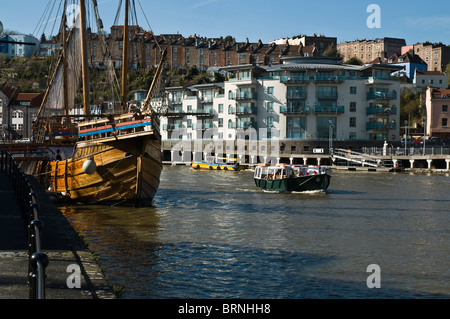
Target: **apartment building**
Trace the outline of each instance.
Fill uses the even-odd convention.
[[[449,108],[450,104],[450,89],[439,89],[428,87],[426,93],[426,109],[427,113],[426,124],[426,134],[429,136],[437,137],[441,139],[446,139],[450,138],[450,112]]]
[[[386,37],[384,38],[377,38],[373,40],[365,40],[367,39],[344,42],[337,44],[337,49],[345,61],[355,56],[362,60],[364,64],[365,63],[370,63],[376,59],[380,58],[382,62],[384,59],[389,57],[395,54],[401,55],[402,47],[407,45],[404,39]]]
[[[391,65],[377,64],[358,66],[341,64],[338,58],[316,57],[293,57],[282,59],[282,64],[271,66],[259,66],[251,64],[224,67],[220,69],[228,76],[226,82],[191,86],[168,88],[168,114],[161,119],[162,137],[163,141],[189,141],[205,139],[228,141],[238,141],[243,139],[272,140],[283,141],[284,145],[295,145],[295,141],[329,141],[331,129],[334,141],[396,141],[400,139],[399,131],[400,83],[398,79],[390,76],[392,72],[398,71],[400,67]]]
[[[445,72],[446,67],[450,62],[450,46],[447,46],[441,43],[443,42],[435,43],[426,42],[422,43],[418,43],[413,45],[413,50],[415,54],[420,56],[428,65],[428,71],[434,71]]]

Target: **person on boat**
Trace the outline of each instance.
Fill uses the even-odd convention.
[[[56,160],[59,161],[63,160],[62,159],[62,158],[60,154],[60,150],[59,149],[55,152],[57,152],[56,156]]]

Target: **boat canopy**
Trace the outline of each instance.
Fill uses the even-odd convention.
[[[277,179],[292,178],[311,175],[322,174],[326,173],[326,168],[318,166],[300,165],[278,165],[276,166],[257,166],[255,170],[254,178],[261,179]]]

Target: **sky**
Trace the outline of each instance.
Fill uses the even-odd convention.
[[[277,39],[302,35],[323,34],[330,37],[336,37],[338,43],[360,39],[371,39],[387,37],[402,38],[409,44],[428,41],[439,42],[450,45],[450,2],[439,0],[418,1],[356,0],[288,0],[282,1],[262,0],[135,0],[138,13],[138,22],[141,27],[153,30],[155,34],[180,34],[186,37],[194,34],[204,37],[225,37],[230,35],[240,42],[248,38],[251,43],[260,40],[265,44]],[[43,26],[43,15],[48,5],[63,0],[0,0],[0,19],[5,29],[33,35],[39,39],[43,32],[48,36],[52,34],[53,20]],[[113,25],[120,0],[97,0],[100,14],[106,31]],[[370,4],[377,4],[377,11],[367,10]],[[123,8],[120,23],[123,24]],[[367,23],[368,18],[373,25]],[[53,13],[52,20],[57,16]]]

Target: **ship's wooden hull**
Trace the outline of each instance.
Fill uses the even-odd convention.
[[[64,195],[68,200],[87,204],[98,203],[109,203],[143,205],[150,205],[157,191],[160,181],[160,176],[162,169],[160,143],[159,139],[154,139],[150,131],[134,134],[130,134],[116,138],[99,139],[88,141],[77,142],[73,157],[67,160],[43,162],[38,168],[37,174],[40,178],[41,183],[50,191],[56,192]],[[82,166],[90,159],[96,164],[92,173]]]

